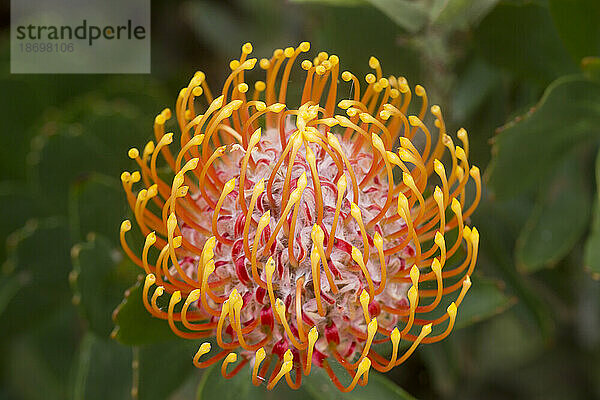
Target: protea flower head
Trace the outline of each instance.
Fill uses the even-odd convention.
[[[367,383],[369,368],[384,372],[404,362],[420,343],[438,342],[452,331],[459,306],[470,286],[478,250],[478,230],[465,225],[481,198],[480,170],[468,163],[469,143],[464,128],[456,134],[462,145],[457,147],[447,132],[439,105],[430,106],[425,89],[418,84],[412,91],[405,77],[383,77],[379,61],[372,56],[368,64],[373,70],[363,81],[347,70],[340,75],[339,57],[322,52],[313,61],[301,61],[303,81],[298,105],[286,103],[291,72],[298,57],[311,48],[305,41],[296,48],[276,49],[271,58],[258,61],[267,78],[255,82],[251,91],[244,75],[258,64],[249,43],[242,46],[241,58],[230,62],[231,71],[217,97],[212,94],[202,72],[197,72],[176,98],[175,117],[181,134],[166,133],[165,126],[173,113],[165,108],[154,120],[155,142],[148,142],[142,152],[132,147],[128,155],[138,163],[139,171],[122,173],[122,182],[137,225],[146,239],[140,254],[134,254],[124,236],[132,228],[129,219],[122,223],[120,236],[124,250],[146,273],[142,299],[149,313],[167,321],[174,333],[184,338],[212,340],[201,345],[192,362],[200,368],[222,361],[222,374],[228,379],[249,363],[254,385],[265,384],[270,390],[284,377],[290,387],[297,389],[314,366],[322,368],[342,392]],[[391,342],[391,354],[379,355],[378,344]],[[350,376],[338,377],[331,366],[339,363]],[[169,295],[168,307],[159,307],[158,298]]]

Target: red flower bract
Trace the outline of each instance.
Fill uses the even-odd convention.
[[[478,250],[478,231],[465,223],[479,202],[481,191],[479,169],[469,166],[467,133],[463,128],[456,133],[463,147],[454,145],[437,105],[429,106],[425,89],[417,84],[413,93],[404,77],[383,77],[379,61],[372,56],[368,63],[374,71],[366,76],[366,88],[351,72],[343,72],[339,83],[339,57],[322,52],[312,61],[302,61],[305,77],[298,108],[286,104],[288,81],[296,58],[310,48],[306,41],[297,48],[277,49],[270,59],[262,59],[258,65],[267,72],[265,81],[256,81],[251,95],[243,74],[254,68],[257,60],[248,58],[253,46],[243,45],[241,58],[230,63],[231,72],[218,97],[214,98],[202,72],[197,72],[177,98],[175,115],[181,134],[177,140],[164,128],[172,113],[167,108],[155,118],[156,144],[149,142],[141,153],[135,148],[128,152],[141,171],[122,173],[123,186],[140,230],[146,237],[140,257],[133,252],[124,238],[132,223],[126,219],[120,228],[123,250],[147,273],[142,298],[151,315],[167,320],[174,333],[187,339],[214,338],[220,350],[212,350],[208,341],[201,346],[192,362],[201,368],[222,360],[222,375],[229,378],[250,361],[254,385],[264,382],[270,390],[283,378],[296,389],[314,365],[323,368],[338,388],[344,392],[367,382],[370,367],[385,372],[405,361],[420,343],[431,343],[445,338],[453,328],[458,308],[468,289]],[[377,353],[377,344],[391,341],[392,352],[385,357]],[[339,362],[350,375],[339,380],[330,364]],[[170,295],[166,310],[157,305],[158,297]],[[398,354],[401,340],[413,342],[403,354]],[[338,92],[349,93],[351,98],[338,101]],[[432,120],[437,132],[431,133],[425,122]],[[141,184],[145,187],[134,194],[133,187]],[[167,168],[157,166],[161,158]]]

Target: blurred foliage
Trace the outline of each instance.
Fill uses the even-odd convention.
[[[0,144],[0,348],[0,399],[202,399],[231,396],[242,398],[350,398],[577,399],[600,398],[600,204],[600,3],[596,0],[499,1],[495,0],[355,0],[231,1],[203,0],[178,3],[161,0],[152,1],[153,74],[148,76],[58,75],[8,75],[8,26],[4,25],[0,39],[0,107],[5,115]],[[474,283],[459,313],[456,330],[445,342],[420,347],[408,363],[383,376],[372,372],[369,385],[345,397],[334,391],[320,370],[314,372],[298,393],[281,388],[271,394],[250,384],[247,369],[229,382],[217,377],[218,367],[200,373],[190,363],[199,343],[178,340],[164,323],[150,317],[143,309],[138,270],[120,251],[117,228],[129,211],[119,183],[120,171],[136,167],[126,154],[129,146],[143,146],[151,137],[153,116],[173,103],[179,87],[200,67],[218,84],[225,78],[229,59],[236,56],[242,43],[252,40],[259,55],[309,39],[315,52],[322,49],[339,54],[343,67],[366,73],[368,56],[377,55],[387,73],[403,74],[412,85],[422,82],[435,102],[442,105],[451,132],[464,125],[470,132],[471,160],[487,173],[483,202],[472,218],[481,233],[480,255]],[[0,7],[8,15],[7,3]]]

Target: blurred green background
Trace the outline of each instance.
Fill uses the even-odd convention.
[[[598,187],[600,176],[600,2],[596,0],[503,1],[493,0],[386,0],[208,1],[182,2],[152,0],[152,75],[9,75],[9,2],[0,4],[0,111],[2,116],[0,146],[0,399],[157,399],[266,398],[264,389],[254,389],[245,375],[226,382],[213,370],[197,371],[190,361],[199,344],[178,340],[140,308],[140,287],[134,285],[138,270],[123,257],[118,241],[118,225],[128,214],[118,175],[135,167],[125,154],[130,146],[141,146],[151,137],[153,117],[165,106],[173,107],[177,92],[197,69],[205,71],[214,88],[226,77],[229,60],[238,56],[241,44],[251,40],[257,57],[269,56],[274,48],[312,41],[311,55],[321,50],[340,56],[342,68],[366,74],[369,55],[378,56],[386,74],[405,75],[411,85],[424,84],[433,102],[441,105],[451,133],[464,126],[470,133],[472,161],[485,172],[484,199],[471,221],[481,232],[480,255],[473,286],[459,312],[458,329],[442,343],[421,346],[408,362],[382,377],[373,373],[368,386],[347,398],[492,399],[600,399],[600,217]],[[325,399],[341,397],[316,373],[299,392],[285,395],[291,398]],[[111,312],[126,298],[117,317],[116,340],[110,338],[115,326]],[[284,396],[278,391],[269,398]]]

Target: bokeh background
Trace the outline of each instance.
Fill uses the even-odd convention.
[[[152,75],[9,75],[9,5],[2,1],[0,10],[0,399],[146,399],[278,398],[284,395],[252,388],[246,377],[224,382],[215,370],[197,371],[190,361],[199,344],[179,341],[126,298],[115,323],[111,315],[127,294],[139,298],[138,270],[123,257],[118,241],[118,226],[128,214],[118,175],[136,167],[126,154],[129,146],[141,146],[151,138],[153,117],[166,106],[173,107],[177,92],[199,68],[216,87],[227,77],[229,60],[238,56],[242,44],[251,40],[257,57],[268,57],[273,49],[311,40],[311,55],[321,50],[340,56],[342,68],[366,74],[369,55],[378,56],[386,73],[405,76],[411,85],[424,84],[433,102],[441,105],[450,131],[467,128],[471,142],[471,160],[485,172],[484,198],[472,221],[481,233],[480,256],[472,288],[459,312],[458,329],[442,343],[421,346],[408,362],[383,377],[374,377],[366,389],[355,392],[347,398],[492,399],[600,399],[600,216],[598,190],[600,175],[600,2],[592,0],[506,1],[492,0],[416,0],[176,1],[152,0]],[[290,398],[327,399],[341,396],[316,377],[299,392],[285,395]]]

